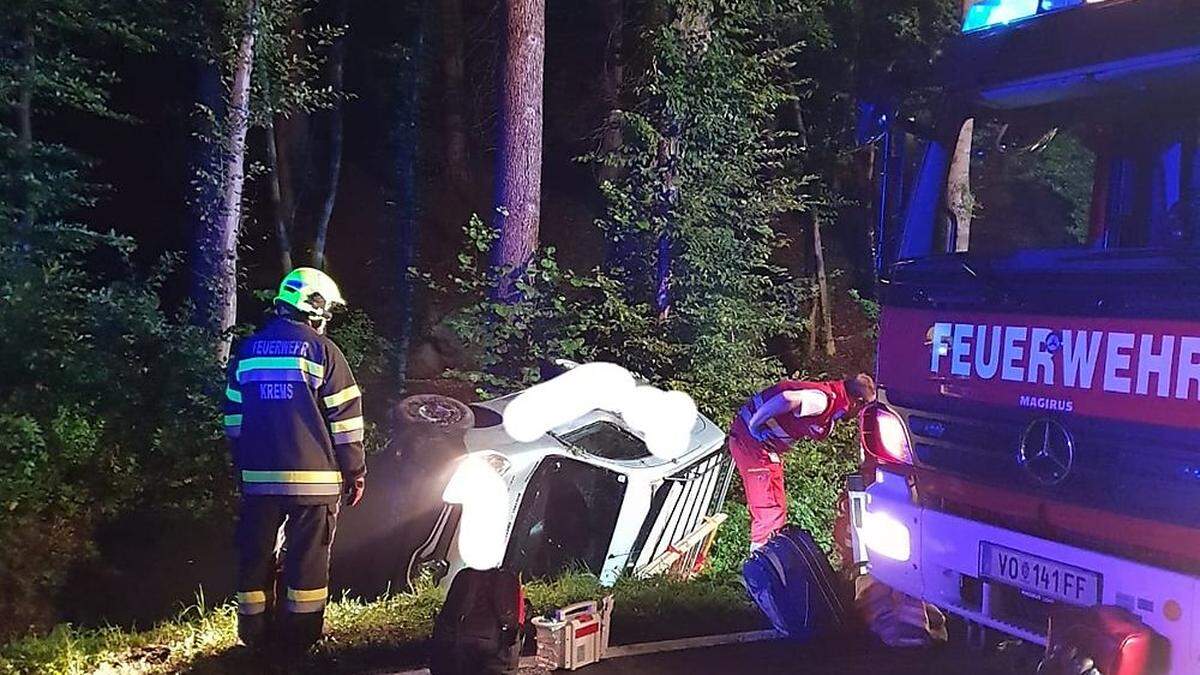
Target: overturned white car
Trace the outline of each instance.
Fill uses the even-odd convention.
[[[688,428],[666,459],[656,430],[648,430],[659,456],[647,448],[647,422],[633,413],[594,408],[537,434],[524,429],[515,434],[532,440],[518,441],[506,430],[505,412],[524,392],[468,406],[451,399],[427,396],[411,404],[405,415],[428,418],[431,427],[467,427],[455,435],[450,450],[430,451],[438,442],[412,442],[400,453],[413,452],[390,479],[400,486],[414,486],[407,498],[399,494],[395,508],[374,509],[370,515],[379,533],[365,559],[390,571],[392,588],[405,585],[424,569],[447,583],[473,556],[502,558],[505,567],[523,572],[527,578],[549,576],[568,568],[588,570],[610,584],[623,574],[647,575],[672,570],[687,574],[699,565],[723,517],[721,510],[733,470],[720,427],[692,410]],[[453,504],[431,504],[432,491],[442,489]],[[380,488],[374,464],[367,493]],[[439,455],[434,461],[414,462],[416,455]],[[413,520],[417,501],[425,518]],[[345,546],[363,548],[362,536],[351,535],[360,541]],[[629,399],[605,407],[627,407]],[[411,499],[413,492],[426,493],[418,500]],[[386,542],[406,542],[393,547]]]

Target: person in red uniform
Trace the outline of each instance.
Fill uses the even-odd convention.
[[[826,440],[838,420],[857,413],[862,406],[875,400],[876,392],[875,383],[869,375],[859,374],[842,380],[819,382],[785,380],[757,393],[741,408],[732,425],[729,436],[729,448],[742,479],[751,519],[751,551],[760,547],[787,523],[787,504],[781,455],[789,450],[792,444],[802,439]]]

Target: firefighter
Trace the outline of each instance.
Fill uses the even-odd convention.
[[[862,406],[875,400],[875,383],[869,375],[860,374],[842,380],[819,382],[785,380],[756,394],[741,408],[732,425],[729,436],[729,448],[742,479],[751,519],[751,551],[758,549],[787,523],[787,504],[781,455],[800,439],[825,440],[838,420],[853,414]]]
[[[330,550],[342,495],[350,506],[357,505],[366,489],[361,392],[340,349],[323,333],[334,306],[345,304],[336,283],[319,269],[299,268],[285,276],[274,299],[274,314],[265,327],[242,341],[230,364],[224,418],[242,493],[236,532],[238,632],[243,644],[261,650],[269,641],[291,658],[305,653],[320,638],[327,599]]]

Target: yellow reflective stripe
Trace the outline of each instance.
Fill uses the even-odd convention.
[[[323,378],[325,369],[323,365],[301,357],[256,357],[243,360],[238,365],[237,374],[240,378],[241,373],[257,370],[299,370],[319,378]]]
[[[265,591],[250,591],[246,592],[237,592],[237,599],[238,603],[255,604],[265,603],[267,599]]]
[[[364,428],[364,421],[362,415],[344,420],[333,422],[330,425],[331,433],[337,433],[359,430]]]
[[[307,483],[311,484],[324,483],[341,483],[341,474],[337,471],[264,471],[242,470],[242,481],[249,483]]]
[[[324,398],[323,403],[328,408],[335,407],[361,396],[361,391],[357,385],[353,385]]]
[[[231,415],[224,415],[224,425],[228,427],[239,426],[243,423],[242,422],[243,414],[233,414]]]
[[[288,600],[299,602],[313,602],[327,599],[328,595],[328,587],[324,588],[308,590],[300,590],[289,588],[287,592]]]
[[[227,386],[225,394],[227,399],[233,402],[242,403],[243,400],[241,392],[232,388]]]

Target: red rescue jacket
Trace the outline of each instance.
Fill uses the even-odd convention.
[[[819,390],[827,396],[829,403],[824,411],[819,414],[801,417],[788,413],[775,417],[767,439],[760,442],[766,451],[778,453],[786,452],[793,443],[801,439],[824,440],[829,436],[835,422],[845,416],[853,405],[842,381],[816,382],[784,380],[754,395],[740,410],[733,423],[730,434],[739,436],[739,441],[756,442],[749,430],[749,423],[753,416],[764,403],[782,392],[800,390]]]

